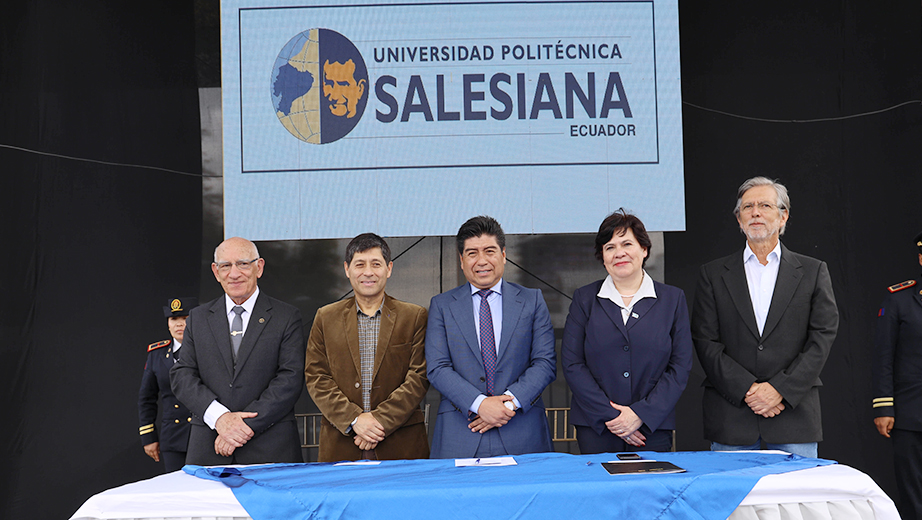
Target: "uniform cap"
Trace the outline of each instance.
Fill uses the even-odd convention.
[[[181,298],[172,298],[168,300],[167,305],[163,307],[164,315],[167,318],[173,317],[188,316],[191,309],[198,306],[198,299],[190,297],[183,297]]]

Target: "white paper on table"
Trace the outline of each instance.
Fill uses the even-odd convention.
[[[455,459],[455,467],[480,466],[503,466],[518,465],[512,456],[506,456],[505,457],[475,458]]]
[[[370,461],[365,460],[361,461],[351,461],[335,463],[334,466],[368,466],[379,465],[382,461]]]

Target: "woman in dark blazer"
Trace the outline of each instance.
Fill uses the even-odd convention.
[[[686,300],[683,290],[653,281],[643,268],[652,244],[643,224],[637,217],[620,210],[604,218],[595,240],[595,253],[609,274],[606,278],[577,289],[573,297],[565,327],[562,348],[562,357],[564,372],[572,393],[570,420],[575,427],[581,454],[645,450],[670,451],[675,424],[675,406],[686,385],[692,364],[692,344]]]

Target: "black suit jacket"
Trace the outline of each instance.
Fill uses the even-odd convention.
[[[171,382],[174,393],[194,414],[186,462],[190,464],[211,465],[235,463],[302,462],[299,439],[294,416],[294,406],[304,386],[305,345],[300,310],[260,292],[256,302],[234,364],[224,295],[191,311],[187,324],[180,360],[171,370]],[[214,453],[215,432],[205,425],[202,418],[206,409],[215,399],[231,411],[257,412],[258,416],[244,420],[254,432],[254,437],[230,457],[221,457]]]
[[[749,294],[741,250],[729,256],[706,264],[701,268],[692,319],[692,335],[699,360],[705,373],[703,405],[705,437],[709,440],[732,445],[753,444],[760,436],[767,443],[801,443],[822,441],[821,411],[818,388],[822,385],[819,375],[829,354],[838,326],[838,314],[827,265],[822,261],[792,252],[782,244],[779,271],[763,333],[759,334]],[[743,399],[753,382],[769,382],[783,397],[784,411],[772,418],[765,418],[752,412]]]

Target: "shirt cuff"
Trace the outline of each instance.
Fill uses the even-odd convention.
[[[346,434],[350,434],[353,430],[353,428],[357,422],[358,417],[356,417],[350,424],[347,428],[345,432]]]
[[[469,410],[474,414],[478,414],[478,411],[481,404],[486,398],[488,396],[481,394],[475,400],[472,404]]]
[[[513,397],[513,403],[515,406],[516,410],[521,408],[521,405],[517,398],[508,390],[503,393],[506,395]]]
[[[203,417],[203,421],[214,431],[216,422],[221,415],[222,415],[231,411],[216,400],[214,400],[205,411]]]

